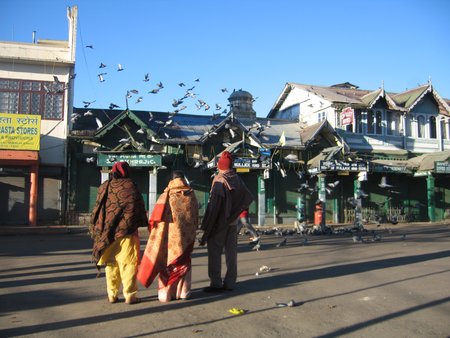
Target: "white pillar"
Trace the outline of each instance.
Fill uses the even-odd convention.
[[[102,183],[109,179],[109,171],[103,171],[102,169],[101,174],[101,183]]]
[[[157,171],[155,170],[150,170],[149,173],[149,177],[148,198],[148,209],[149,215],[151,214],[153,210],[156,203],[157,197],[156,199],[157,193]]]

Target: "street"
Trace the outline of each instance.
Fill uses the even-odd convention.
[[[190,300],[159,303],[156,294],[156,281],[148,290],[139,285],[140,304],[126,305],[122,296],[117,304],[107,303],[104,273],[100,278],[96,278],[97,271],[90,260],[92,242],[86,233],[0,236],[0,336],[59,337],[322,337],[450,337],[450,225],[445,223],[431,224],[412,224],[384,225],[372,228],[378,236],[369,231],[362,234],[362,241],[355,242],[351,233],[309,236],[306,244],[299,234],[287,236],[286,246],[276,247],[283,237],[263,234],[260,251],[252,250],[244,236],[239,236],[238,283],[235,291],[216,294],[203,293],[202,288],[208,285],[206,247],[195,247],[193,255],[193,292]],[[145,247],[148,232],[141,228],[141,249]],[[235,315],[227,311],[233,308],[243,309],[245,314]],[[286,306],[292,299],[295,306]]]

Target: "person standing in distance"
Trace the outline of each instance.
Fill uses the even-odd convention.
[[[210,281],[210,286],[204,289],[205,292],[220,292],[224,290],[233,290],[235,286],[237,277],[237,229],[238,217],[243,210],[249,207],[254,198],[242,180],[232,168],[233,162],[232,156],[228,151],[224,151],[221,156],[218,162],[218,173],[214,178],[211,187],[209,201],[202,221],[201,228],[203,235],[200,241],[200,246],[207,244],[208,260],[208,273]],[[221,275],[221,258],[223,250],[225,253],[226,267],[227,267],[225,276],[223,281]]]

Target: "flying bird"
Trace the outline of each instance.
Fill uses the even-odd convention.
[[[90,110],[87,111],[82,115],[87,116],[93,116],[93,112]]]
[[[93,45],[87,45],[84,47],[92,49],[94,48]]]
[[[340,182],[341,181],[336,181],[334,182],[326,184],[331,188],[335,188]]]
[[[287,238],[285,237],[281,242],[276,245],[276,247],[278,247],[285,246],[287,242]]]
[[[109,106],[109,107],[110,110],[121,107],[113,103],[112,102]]]
[[[386,176],[383,176],[381,179],[381,180],[378,186],[382,188],[388,188],[393,187],[393,185],[387,184],[387,180]]]
[[[136,101],[136,103],[138,103],[142,101],[143,99],[143,97],[138,97]]]
[[[123,71],[124,69],[120,63],[119,62],[117,71]]]
[[[107,66],[105,64],[101,63],[99,67],[100,68],[104,68]]]
[[[88,108],[92,103],[96,102],[96,100],[92,101],[83,101],[84,107],[84,108]]]
[[[181,82],[177,84],[179,85],[178,86],[182,87],[186,85],[182,82]]]
[[[99,129],[103,127],[103,123],[101,121],[98,117],[95,117],[96,122],[98,127],[97,129]]]
[[[164,89],[164,87],[161,81],[157,84],[158,88],[162,89],[163,87]]]
[[[105,81],[103,75],[104,74],[98,74],[98,77],[100,82],[104,82]]]
[[[153,89],[147,93],[156,94],[159,92],[160,88],[156,88],[158,89]]]
[[[144,80],[142,81],[147,82],[149,81],[149,73],[147,73],[146,75],[145,73]]]
[[[227,88],[222,88],[221,90],[223,93],[228,92]]]

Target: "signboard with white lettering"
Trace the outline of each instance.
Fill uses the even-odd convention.
[[[353,172],[368,171],[369,167],[367,162],[363,161],[357,162],[347,162],[335,160],[321,160],[319,163],[319,171],[348,171]]]
[[[435,173],[444,174],[450,174],[450,162],[446,161],[435,161]]]
[[[162,162],[161,155],[140,153],[135,154],[117,153],[98,153],[97,164],[99,166],[111,167],[117,162],[127,161],[130,166],[135,167],[150,167],[161,166]]]
[[[343,109],[340,115],[341,121],[341,126],[345,126],[348,125],[353,124],[354,116],[354,111],[351,107],[347,107]]]
[[[271,159],[269,158],[264,158],[263,160],[256,158],[250,158],[238,157],[240,158],[235,158],[233,161],[233,168],[238,168],[261,169],[271,169]],[[211,169],[217,166],[217,160],[215,157],[214,159],[207,163],[207,169]]]

